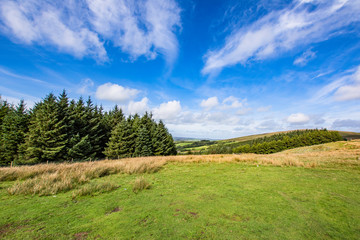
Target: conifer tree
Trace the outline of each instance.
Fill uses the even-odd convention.
[[[146,127],[147,126],[141,125],[138,130],[137,135],[137,139],[136,139],[134,156],[136,157],[139,156],[151,156],[153,155],[152,148],[152,143],[150,138],[150,134]]]
[[[26,111],[25,105],[22,99],[15,110],[11,110],[5,117],[3,121],[2,128],[2,132],[0,136],[0,165],[9,165],[13,161],[17,160],[19,151],[19,146],[24,143],[25,135],[28,129],[28,125],[29,117]]]
[[[120,123],[125,119],[122,109],[117,106],[119,105],[115,105],[114,109],[110,111],[109,112],[106,117],[107,119],[108,124],[110,128],[110,131],[116,127],[114,126],[116,126]]]
[[[157,156],[161,155],[165,155],[166,150],[167,148],[168,134],[169,134],[165,126],[161,119],[157,125],[156,124],[156,129],[154,135],[153,139],[152,137],[153,143],[154,155],[158,155]]]
[[[166,149],[164,153],[164,155],[175,155],[177,154],[177,150],[173,139],[171,134],[168,134],[167,137]]]
[[[69,133],[71,131],[69,111],[69,100],[67,94],[65,90],[63,90],[63,91],[60,95],[57,102],[58,104],[58,120],[61,121],[63,126],[61,131],[66,137],[66,145],[65,147],[59,155],[60,158],[64,159],[68,159],[68,152],[69,144],[71,136]]]
[[[86,159],[90,157],[91,150],[91,144],[88,136],[88,128],[86,118],[85,107],[82,97],[77,102],[73,101],[70,102],[69,111],[69,120],[70,126],[69,135],[70,135],[68,151],[67,152],[69,160],[71,159],[78,160],[82,160]],[[84,153],[80,150],[83,149],[87,146],[89,150]]]
[[[9,104],[8,105],[7,101],[2,100],[1,95],[0,96],[0,127],[2,124],[3,120],[8,113],[10,112],[11,108]],[[1,132],[1,127],[0,130]]]
[[[62,150],[66,147],[66,135],[63,130],[64,126],[62,120],[59,120],[59,109],[56,101],[56,97],[52,94],[49,94],[44,100],[36,105],[31,116],[29,128],[25,143],[26,150],[25,157],[27,163],[36,163],[50,161],[61,161],[66,160],[61,157]]]
[[[129,121],[125,120],[121,121],[123,122],[117,124],[116,126],[113,130],[110,138],[106,148],[105,149],[104,154],[109,158],[113,158],[111,159],[118,158],[127,157],[131,157],[134,152],[135,142],[135,134]]]
[[[91,155],[92,149],[93,151],[89,138],[87,134],[86,136],[81,138],[79,134],[77,134],[71,138],[70,143],[72,147],[68,150],[68,154],[70,158],[71,157],[72,160],[88,160]]]

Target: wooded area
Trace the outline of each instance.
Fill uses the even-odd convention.
[[[141,117],[137,114],[126,117],[120,107],[116,106],[111,111],[104,111],[102,106],[94,105],[90,97],[85,103],[83,99],[69,101],[67,94],[64,90],[58,98],[52,92],[28,111],[23,100],[16,107],[0,99],[0,165],[4,166],[13,164],[33,164],[47,162],[80,161],[102,159],[107,158],[111,159],[127,157],[167,155],[176,155],[177,151],[172,137],[161,120],[157,122],[152,118],[152,114],[146,113]]]

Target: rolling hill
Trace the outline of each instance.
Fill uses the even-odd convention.
[[[279,132],[264,133],[260,134],[246,136],[228,139],[222,140],[220,141],[229,142],[242,142],[257,139],[255,138],[268,137],[277,134],[282,133],[286,133],[291,131],[279,131]],[[348,140],[360,139],[360,133],[354,132],[342,131],[338,131],[343,138],[344,137],[347,141]],[[338,130],[329,130],[332,131],[336,131]],[[290,130],[292,131],[294,130]]]

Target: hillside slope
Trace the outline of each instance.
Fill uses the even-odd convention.
[[[283,131],[267,133],[259,134],[252,135],[234,138],[223,140],[220,141],[229,142],[242,142],[256,139],[257,138],[265,137],[269,137],[276,134],[285,133],[290,132],[295,130],[290,130],[292,131]],[[360,133],[355,132],[339,131],[337,132],[339,132],[341,136],[348,140],[360,139]],[[329,130],[332,131],[336,131],[338,130]]]

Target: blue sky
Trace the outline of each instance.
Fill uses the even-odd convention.
[[[0,0],[0,93],[2,98],[14,103],[23,98],[30,107],[50,92],[58,94],[65,88],[71,98],[91,96],[95,102],[109,109],[116,104],[120,105],[127,114],[151,111],[156,119],[163,119],[173,136],[221,139],[266,132],[305,128],[325,128],[360,132],[360,0],[307,0],[279,1],[185,0],[181,1],[171,0],[67,0],[61,1],[39,0]]]

